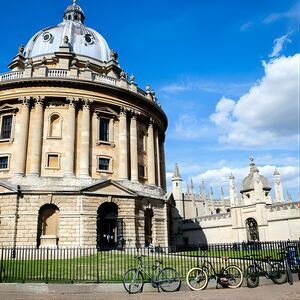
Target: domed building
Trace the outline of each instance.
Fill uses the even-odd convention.
[[[138,87],[133,75],[129,77],[119,64],[117,53],[110,49],[104,38],[97,31],[85,26],[85,14],[75,0],[65,11],[62,23],[39,31],[29,41],[25,47],[20,46],[17,54],[9,65],[11,71],[0,75],[0,244],[6,246],[91,246],[104,247],[143,246],[152,243],[168,246],[168,205],[164,195],[166,187],[164,145],[167,118],[149,85],[143,90]]]

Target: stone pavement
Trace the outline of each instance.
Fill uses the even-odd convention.
[[[157,289],[153,289],[150,285],[145,285],[143,293],[132,295],[127,294],[123,288],[122,284],[32,284],[10,284],[0,283],[0,300],[63,300],[67,299],[76,300],[140,300],[158,300],[162,299],[167,300],[203,300],[245,300],[259,300],[261,299],[266,300],[270,299],[275,300],[300,300],[300,281],[294,282],[294,285],[285,284],[281,285],[275,285],[269,280],[261,280],[259,287],[252,289],[247,288],[244,281],[243,287],[236,289],[216,289],[213,281],[211,281],[207,289],[202,291],[190,291],[185,283],[183,283],[180,291],[172,293],[157,292]]]

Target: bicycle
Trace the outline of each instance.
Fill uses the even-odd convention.
[[[293,285],[293,277],[291,268],[289,259],[288,252],[287,250],[283,251],[279,253],[282,255],[283,262],[286,272],[287,280],[290,285]]]
[[[188,285],[190,289],[195,291],[202,290],[206,288],[210,279],[216,279],[216,287],[217,289],[219,284],[223,287],[233,288],[237,288],[241,286],[244,277],[241,269],[237,266],[232,264],[221,268],[222,269],[218,273],[210,261],[204,260],[203,264],[199,267],[195,267],[189,270],[186,276],[186,280]],[[228,261],[227,257],[222,259]]]
[[[165,292],[173,292],[179,290],[181,283],[179,275],[175,269],[170,267],[166,267],[162,268],[160,266],[164,262],[161,260],[156,260],[154,265],[150,265],[155,272],[155,276],[153,276],[147,272],[144,268],[145,266],[142,262],[142,257],[146,257],[144,255],[134,257],[139,261],[137,267],[130,269],[123,274],[122,278],[122,282],[125,289],[129,294],[135,294],[143,291],[143,287],[145,282],[150,282],[154,288],[160,289]]]
[[[250,288],[254,288],[258,286],[259,284],[259,279],[260,275],[262,275],[271,280],[276,284],[282,284],[286,282],[287,278],[286,272],[284,266],[279,262],[271,262],[271,257],[267,257],[263,259],[259,260],[255,258],[255,255],[248,255],[244,257],[248,257],[252,260],[251,265],[248,266],[246,272],[247,286]],[[267,267],[267,271],[266,269],[265,267]]]

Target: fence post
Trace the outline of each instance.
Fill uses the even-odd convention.
[[[4,271],[3,268],[3,247],[1,247],[1,262],[0,277],[0,283],[2,283],[2,272]]]
[[[48,254],[49,256],[48,250],[49,250],[47,246],[46,251],[46,284],[48,284],[48,265],[49,261],[48,260]]]
[[[97,253],[97,257],[96,262],[97,260],[96,264],[97,272],[97,283],[101,282],[99,280],[99,251],[97,247],[96,249]]]

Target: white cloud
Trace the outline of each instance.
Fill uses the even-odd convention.
[[[159,92],[164,93],[172,93],[170,94],[178,93],[186,91],[201,91],[214,94],[224,94],[225,92],[230,95],[239,96],[247,89],[248,89],[251,84],[248,82],[242,82],[238,83],[230,82],[221,82],[207,81],[199,79],[186,79],[177,83],[169,84],[159,88]]]
[[[291,149],[297,149],[298,142],[299,98],[299,81],[300,53],[290,57],[281,57],[273,60],[268,63],[263,62],[265,71],[265,74],[262,79],[252,86],[248,93],[241,96],[237,102],[233,103],[233,101],[223,97],[216,106],[216,112],[209,117],[223,131],[223,135],[219,137],[219,142],[231,146],[248,148],[257,147]]]
[[[253,25],[253,23],[251,22],[247,22],[245,23],[240,26],[240,31],[242,32],[249,31],[249,30]]]
[[[299,14],[300,4],[298,3],[289,10],[284,12],[274,13],[271,14],[266,17],[263,21],[263,23],[268,24],[272,23],[284,18],[293,19],[294,19],[298,18]]]
[[[287,34],[280,37],[274,40],[274,44],[272,53],[268,56],[271,57],[278,57],[283,48],[284,43],[287,42],[291,43],[291,41],[288,37],[290,33],[287,33]]]
[[[202,137],[207,134],[208,130],[207,126],[206,126],[200,122],[197,118],[190,114],[182,114],[176,122],[174,129],[174,131],[168,136],[173,138],[177,138],[181,140],[194,140]]]

